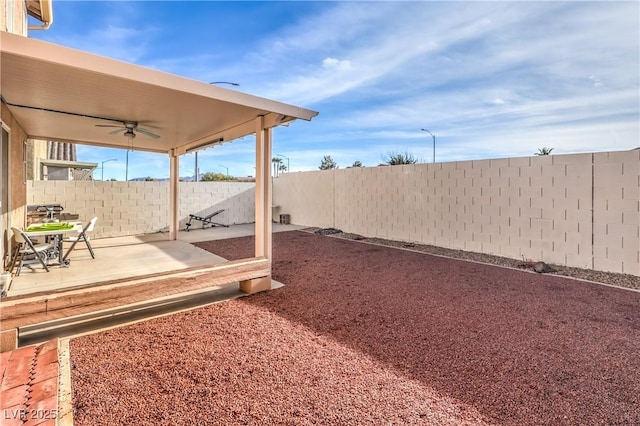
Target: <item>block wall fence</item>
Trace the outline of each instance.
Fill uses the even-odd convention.
[[[308,226],[333,227],[360,235],[432,245],[583,268],[640,275],[640,150],[613,152],[543,156],[442,163],[341,169],[328,171],[285,173],[273,182],[274,204],[279,205],[279,213],[290,214],[291,223]]]
[[[95,215],[98,219],[93,238],[133,235],[168,231],[169,215],[169,182],[67,181],[27,181],[27,205],[58,204],[64,207],[64,213],[79,214],[79,220],[87,221]],[[179,191],[180,195],[179,226],[183,230],[190,214],[206,215],[220,209],[226,210],[216,217],[217,222],[228,225],[253,222],[255,218],[255,184],[239,182],[180,182]],[[201,227],[201,222],[193,222],[195,228]]]
[[[285,173],[273,181],[275,213],[289,214],[294,225],[331,227],[363,235],[486,253],[519,259],[541,260],[562,265],[640,275],[640,150],[498,159],[444,163],[343,169],[328,171]],[[61,203],[67,213],[78,213],[83,220],[99,216],[93,238],[160,232],[168,230],[168,182],[27,181],[27,205]],[[205,215],[221,208],[226,209],[217,219],[225,225],[254,222],[254,184],[233,182],[180,182],[180,229],[184,229],[189,214]]]

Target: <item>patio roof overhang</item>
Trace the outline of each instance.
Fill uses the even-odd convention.
[[[98,167],[98,163],[83,162],[63,160],[45,159],[41,159],[40,164],[44,166],[56,167],[65,168],[73,168],[94,170]]]
[[[30,25],[28,29],[48,29],[53,21],[53,15],[52,0],[26,0],[27,13],[43,23],[43,25]]]
[[[268,129],[298,119],[310,120],[319,113],[310,110],[128,63],[1,31],[0,36],[1,92],[3,101],[30,138],[52,140],[124,149],[131,148],[130,140],[122,133],[110,134],[113,129],[95,126],[131,121],[161,137],[155,139],[140,133],[133,141],[133,149],[139,150],[180,155],[188,151],[229,141],[256,133],[256,117],[263,117],[264,128]]]

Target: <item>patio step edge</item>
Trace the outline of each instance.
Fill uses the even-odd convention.
[[[18,328],[18,347],[30,345],[49,340],[54,337],[66,338],[75,337],[150,319],[200,307],[215,303],[246,296],[248,295],[240,291],[236,282],[228,285],[196,290],[189,292],[171,295],[148,301],[139,302],[131,304],[44,322],[22,326]]]

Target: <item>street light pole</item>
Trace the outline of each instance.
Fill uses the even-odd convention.
[[[197,182],[199,181],[199,177],[198,158],[198,151],[195,151],[195,166],[194,177],[194,181]]]
[[[226,169],[226,176],[229,177],[228,168],[228,167],[223,165],[219,165],[217,166],[222,167]]]
[[[102,161],[102,173],[101,180],[104,181],[104,165],[106,162],[113,161],[117,161],[117,159],[110,159]]]
[[[423,128],[422,131],[425,131],[431,135],[433,139],[433,163],[435,163],[435,146],[436,136],[433,134],[428,130]]]
[[[286,159],[287,159],[287,172],[290,172],[290,164],[289,157],[279,154],[276,154],[277,157],[282,157]]]

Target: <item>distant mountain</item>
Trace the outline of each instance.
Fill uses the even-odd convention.
[[[194,176],[186,176],[184,177],[179,177],[179,180],[187,182],[191,182],[194,181]],[[129,179],[129,181],[145,181],[149,178],[147,177],[139,177],[135,178]],[[169,178],[153,178],[152,176],[153,181],[169,181]],[[202,179],[202,173],[199,178]]]
[[[150,177],[152,178],[146,177],[140,177],[138,178],[133,178],[128,180],[131,181],[147,181],[147,179],[149,179],[153,181],[167,181],[170,179],[168,178],[156,178]]]
[[[234,177],[235,181],[240,182],[255,182],[255,177],[251,176],[247,176],[245,177]],[[194,182],[194,176],[187,176],[185,177],[180,177],[179,180],[186,182]],[[148,177],[139,177],[135,178],[129,179],[129,181],[146,181]],[[150,178],[154,181],[159,182],[165,181],[169,181],[169,178]],[[199,180],[201,182],[204,174],[201,174]]]

